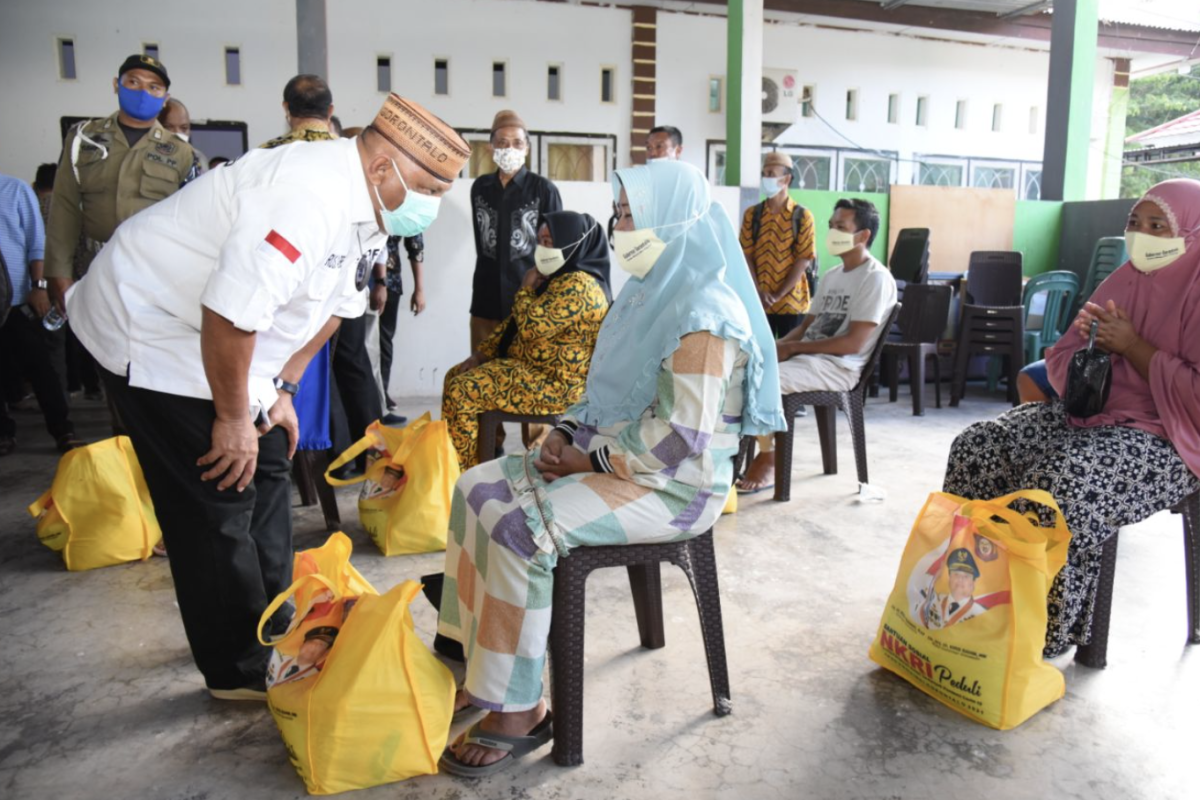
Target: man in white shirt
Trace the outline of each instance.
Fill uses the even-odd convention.
[[[897,290],[890,272],[870,254],[869,249],[879,229],[880,215],[870,201],[841,199],[837,202],[829,224],[826,245],[830,253],[841,258],[841,263],[821,276],[807,316],[801,324],[777,342],[780,384],[783,395],[811,391],[847,391],[855,386],[879,336],[885,334],[883,325],[896,302]],[[774,436],[759,437],[759,453],[737,486],[741,493],[753,493],[774,487]]]
[[[139,457],[170,555],[179,606],[195,661],[213,695],[221,699],[263,699],[267,649],[257,644],[256,627],[266,604],[290,584],[292,559],[289,472],[299,430],[291,400],[307,364],[341,322],[364,313],[366,278],[386,235],[415,235],[435,218],[439,202],[469,156],[469,147],[449,126],[416,104],[392,94],[369,128],[356,138],[254,151],[206,174],[175,195],[124,222],[68,297],[68,314],[80,340],[102,367],[102,377]]]

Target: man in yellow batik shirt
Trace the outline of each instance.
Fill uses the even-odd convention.
[[[810,298],[807,274],[815,264],[814,220],[811,212],[795,203],[788,193],[792,172],[792,161],[786,154],[776,151],[767,155],[762,170],[762,188],[766,199],[746,210],[740,234],[740,242],[757,284],[760,297],[772,331],[778,340],[797,327],[801,316],[808,311]]]

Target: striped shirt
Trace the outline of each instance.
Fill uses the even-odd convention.
[[[0,248],[13,285],[12,307],[25,303],[30,289],[29,262],[44,259],[45,233],[38,201],[32,188],[26,183],[16,178],[0,174]]]
[[[763,207],[758,238],[754,241],[752,221],[756,205],[746,209],[739,238],[746,258],[755,277],[758,288],[764,292],[775,293],[782,287],[794,263],[799,259],[815,259],[815,225],[811,211],[804,209],[798,236],[793,234],[792,218],[796,203],[788,196],[781,213],[774,213],[768,203]],[[793,289],[766,310],[768,314],[798,314],[807,312],[810,300],[807,280],[802,276]]]

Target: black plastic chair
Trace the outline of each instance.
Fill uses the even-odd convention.
[[[775,433],[775,485],[774,500],[778,502],[790,501],[791,478],[794,450],[795,419],[800,407],[807,405],[814,406],[819,437],[824,474],[837,474],[836,425],[836,413],[839,409],[847,413],[854,449],[859,483],[868,483],[864,412],[867,391],[886,342],[886,330],[890,329],[903,307],[898,302],[889,313],[884,324],[885,331],[877,340],[856,386],[848,391],[814,391],[783,395],[783,412],[788,425],[787,431]],[[735,464],[749,464],[754,455],[756,445],[753,437],[743,437],[741,448]]]
[[[938,343],[945,329],[952,295],[951,286],[924,283],[908,285],[897,323],[900,332],[899,341],[891,339],[885,342],[881,356],[881,368],[889,389],[889,402],[896,402],[898,397],[899,359],[907,358],[914,416],[924,416],[925,365],[928,358],[933,357],[936,408],[941,408],[941,372]]]
[[[332,533],[341,530],[340,514],[334,489],[324,478],[324,474],[330,462],[328,450],[300,450],[295,453],[292,465],[292,475],[300,495],[300,506],[311,506],[320,504],[328,531]]]
[[[499,428],[506,422],[520,423],[524,425],[533,424],[545,424],[551,427],[556,426],[560,418],[558,414],[540,415],[523,415],[493,410],[479,414],[479,430],[477,450],[478,462],[482,464],[495,458]]]
[[[893,277],[898,283],[915,284],[924,283],[928,275],[929,265],[929,251],[930,229],[924,228],[906,228],[899,231],[888,265]]]
[[[707,659],[715,716],[724,716],[732,712],[719,589],[711,529],[687,541],[652,544],[575,548],[568,556],[559,559],[555,568],[553,608],[549,645],[554,719],[553,759],[562,767],[583,764],[583,711],[585,664],[586,581],[589,574],[598,568],[625,567],[629,574],[641,644],[649,650],[665,647],[661,585],[661,563],[665,561],[680,567],[686,573],[697,603]]]
[[[1095,601],[1090,642],[1077,648],[1074,660],[1081,665],[1098,669],[1106,667],[1118,542],[1118,534],[1114,534],[1102,546],[1102,562]],[[1200,644],[1200,492],[1189,495],[1171,511],[1182,516],[1184,532],[1184,560],[1187,590],[1188,644]]]
[[[1013,405],[1017,404],[1016,378],[1024,363],[1024,339],[1023,330],[1024,308],[1022,301],[1022,254],[1014,251],[978,251],[971,254],[960,327],[957,341],[954,373],[951,389],[951,406],[957,406],[965,391],[969,361],[973,355],[1003,356],[1008,366],[1008,396]]]

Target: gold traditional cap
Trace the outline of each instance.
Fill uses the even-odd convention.
[[[789,171],[793,169],[793,163],[791,157],[784,153],[779,151],[771,151],[765,158],[763,165],[763,169],[770,167],[778,166],[783,167]]]
[[[434,176],[446,182],[454,181],[470,156],[470,149],[466,141],[448,124],[415,102],[390,93],[370,127],[395,146],[403,151]]]
[[[494,134],[496,130],[506,127],[520,127],[528,136],[528,130],[524,121],[517,112],[510,110],[502,110],[495,115],[490,132]]]

